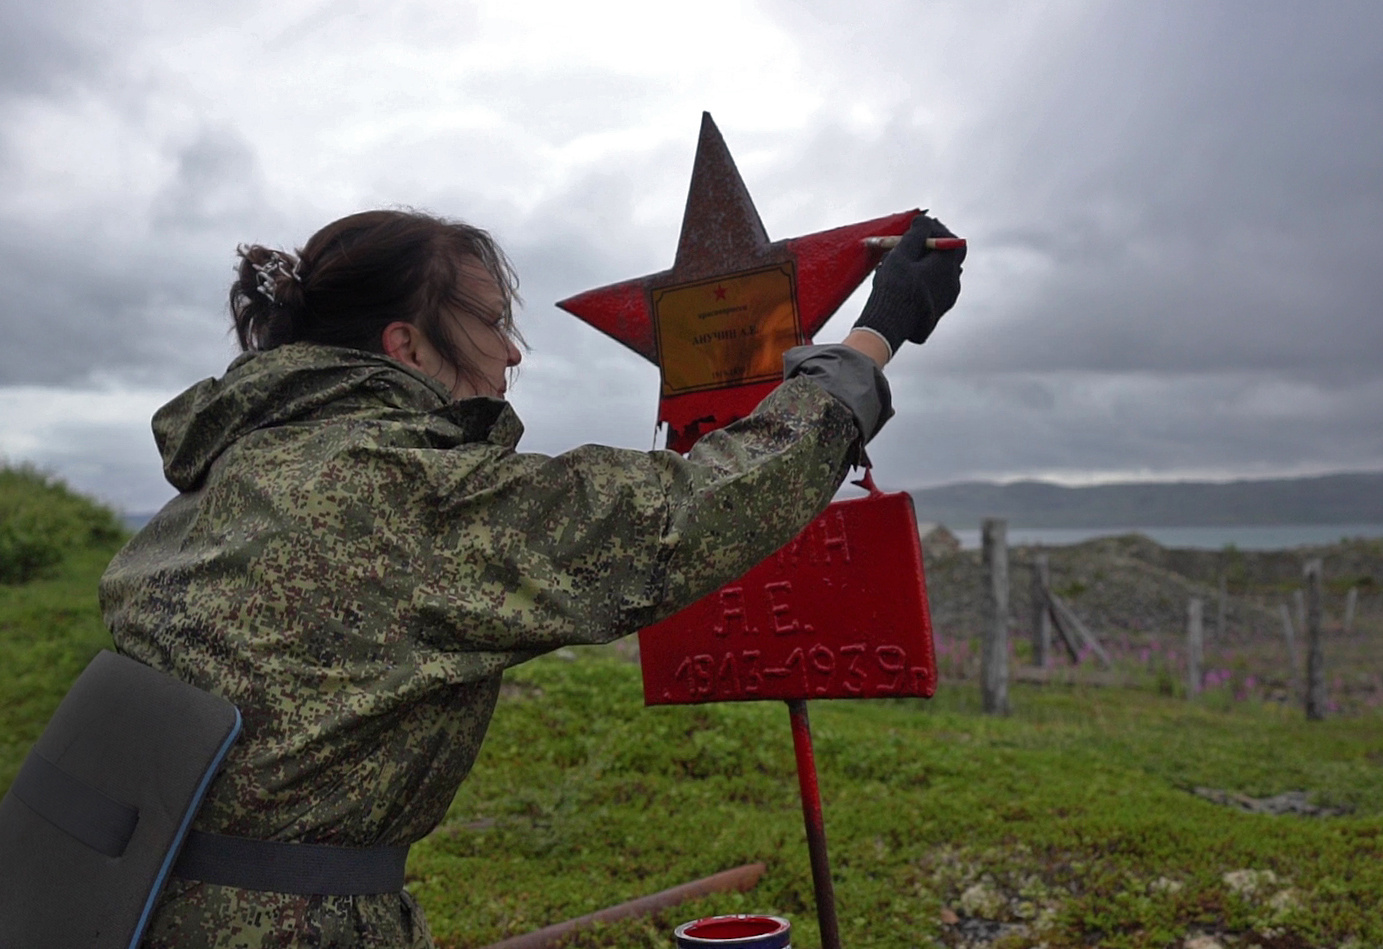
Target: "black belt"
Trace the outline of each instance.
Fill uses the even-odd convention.
[[[408,846],[357,848],[329,845],[258,840],[190,831],[172,871],[174,875],[186,879],[246,889],[305,895],[357,895],[395,893],[403,888]]]
[[[360,895],[401,891],[409,846],[363,848],[257,840],[193,831],[188,832],[172,874],[187,879],[241,888],[304,895]],[[13,794],[47,820],[107,857],[121,857],[138,823],[139,813],[135,808],[112,799],[35,753],[28,755],[12,786]]]

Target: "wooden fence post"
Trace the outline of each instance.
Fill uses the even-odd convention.
[[[1343,631],[1345,635],[1349,635],[1352,631],[1357,608],[1358,590],[1358,586],[1351,586],[1347,591],[1343,627]]]
[[[1216,627],[1215,631],[1217,641],[1224,645],[1227,638],[1228,592],[1227,576],[1221,572],[1219,578]]]
[[[1006,521],[999,519],[985,519],[982,526],[982,551],[984,570],[986,607],[981,676],[983,710],[988,713],[1005,714],[1009,713],[1008,683],[1008,640],[1009,594],[1006,533]]]
[[[1187,621],[1187,694],[1190,699],[1200,694],[1203,681],[1202,667],[1203,663],[1203,600],[1198,597],[1193,597],[1188,601]]]
[[[1032,567],[1032,584],[1031,589],[1032,611],[1032,630],[1033,664],[1040,668],[1046,668],[1050,664],[1051,635],[1052,631],[1048,595],[1050,584],[1050,571],[1048,557],[1045,553],[1039,553],[1034,556]]]
[[[1327,700],[1322,633],[1321,597],[1322,563],[1321,559],[1312,559],[1304,565],[1305,593],[1306,632],[1308,645],[1306,697],[1306,714],[1308,719],[1320,720],[1325,718]]]
[[[1287,650],[1289,671],[1288,688],[1289,701],[1294,702],[1298,700],[1301,694],[1300,679],[1300,663],[1295,641],[1295,635],[1291,615],[1291,609],[1284,603],[1279,606]]]

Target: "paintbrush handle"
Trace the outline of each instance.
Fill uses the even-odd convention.
[[[931,250],[953,250],[967,247],[966,239],[957,237],[953,238],[927,238],[926,247]],[[871,247],[876,247],[888,250],[894,248],[901,241],[901,236],[878,236],[865,238],[865,243]]]

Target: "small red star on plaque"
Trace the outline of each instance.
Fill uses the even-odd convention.
[[[780,382],[782,352],[808,341],[866,277],[886,251],[865,238],[903,234],[919,210],[913,210],[800,237],[771,242],[724,141],[708,112],[704,114],[676,256],[669,270],[584,292],[556,304],[659,366],[663,378],[658,421],[668,425],[668,448],[685,453],[701,435],[746,416]]]

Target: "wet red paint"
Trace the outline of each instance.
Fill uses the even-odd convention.
[[[694,938],[712,940],[731,940],[777,933],[785,929],[786,925],[782,920],[766,916],[743,916],[715,917],[699,920],[686,927],[683,934]]]

